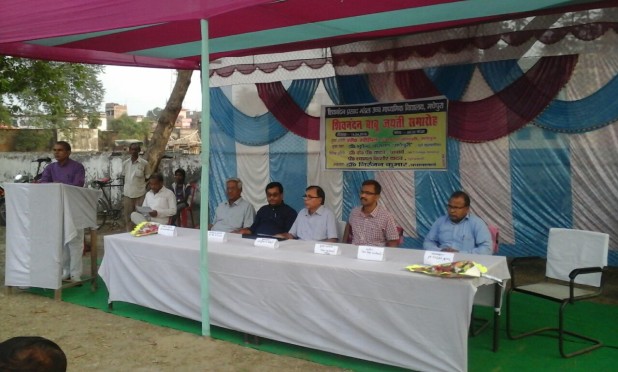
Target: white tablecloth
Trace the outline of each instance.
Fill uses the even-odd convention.
[[[5,184],[7,223],[6,230],[6,257],[5,286],[27,286],[54,289],[61,288],[62,262],[62,245],[74,238],[78,229],[96,226],[96,205],[100,192],[95,190],[56,183],[44,184],[15,184]]]
[[[409,264],[422,263],[424,251],[405,249],[387,249],[385,262],[362,261],[355,258],[357,246],[338,244],[343,252],[339,257],[313,254],[313,242],[282,241],[278,250],[253,247],[253,241],[232,236],[227,243],[209,243],[209,307],[211,324],[285,342],[378,362],[420,370],[466,371],[468,329],[472,304],[478,287],[491,282],[486,279],[443,279],[408,272],[403,269]],[[150,236],[137,238],[124,234],[105,237],[105,256],[99,272],[108,287],[110,301],[125,301],[200,321],[199,230],[179,229],[179,237]],[[471,259],[488,267],[491,274],[506,280],[509,276],[505,257],[457,254],[456,259]]]

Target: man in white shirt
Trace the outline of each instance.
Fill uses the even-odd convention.
[[[130,158],[124,161],[122,165],[122,171],[121,175],[124,177],[123,200],[124,213],[126,229],[128,231],[132,230],[131,214],[135,209],[135,207],[143,203],[146,192],[146,181],[150,176],[151,171],[147,161],[139,156],[141,149],[139,143],[132,143],[129,147]]]
[[[213,223],[209,225],[209,230],[215,231],[232,232],[242,228],[246,228],[252,225],[255,217],[255,210],[252,205],[241,197],[242,189],[242,181],[238,178],[229,178],[226,182],[226,191],[228,200],[220,203],[216,209]]]
[[[155,173],[151,175],[149,182],[150,190],[146,193],[142,207],[147,207],[151,210],[143,214],[136,212],[131,213],[131,219],[133,223],[138,224],[144,221],[150,221],[164,224],[168,224],[171,216],[175,215],[177,207],[175,194],[169,189],[163,186],[164,182],[163,176],[159,173]]]

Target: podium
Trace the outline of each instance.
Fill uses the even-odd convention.
[[[37,184],[4,184],[7,222],[6,227],[6,258],[5,285],[10,294],[12,287],[35,287],[55,290],[55,299],[60,300],[61,290],[91,280],[92,289],[96,291],[97,259],[96,236],[96,206],[101,191],[57,183]],[[77,230],[90,228],[91,238],[91,276],[79,282],[62,283],[62,251],[64,245],[76,236]]]

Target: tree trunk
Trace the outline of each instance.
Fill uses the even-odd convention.
[[[182,107],[183,102],[191,81],[193,70],[178,70],[177,79],[171,94],[165,107],[161,112],[158,118],[156,127],[154,131],[147,150],[145,156],[153,172],[157,170],[162,157],[164,155],[167,143],[174,128],[179,113]]]

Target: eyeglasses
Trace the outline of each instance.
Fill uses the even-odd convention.
[[[377,193],[373,192],[366,191],[362,190],[359,191],[360,195],[377,195]]]
[[[446,208],[449,209],[460,210],[468,207],[466,206],[459,206],[447,205]]]
[[[302,196],[302,198],[306,199],[310,199],[321,198],[318,196],[313,196],[305,194],[305,195]]]

